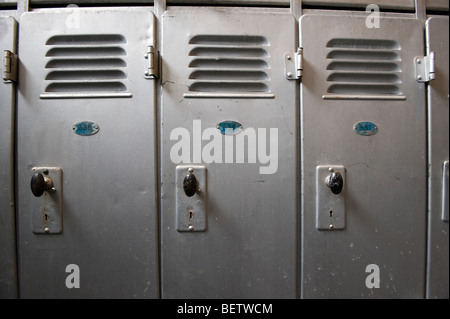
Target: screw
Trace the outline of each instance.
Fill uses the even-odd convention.
[[[192,173],[194,170],[191,166],[189,169],[188,167],[188,172]]]
[[[419,75],[418,77],[417,75],[417,79],[420,80],[423,78]]]
[[[334,225],[330,224],[329,227],[330,230],[333,230],[334,229]]]
[[[50,230],[47,226],[45,229],[44,227],[44,232],[47,233],[51,232],[50,231]]]
[[[287,60],[291,60],[291,56],[287,56],[287,58],[286,56]]]
[[[287,75],[288,77],[292,77],[293,74],[290,72],[288,72]]]
[[[194,230],[194,226],[192,225],[188,225],[188,229],[189,231],[193,231]]]
[[[420,59],[416,61],[418,62],[416,63],[421,64],[422,61]]]
[[[334,172],[334,168],[333,167],[329,167],[328,170],[330,172]]]

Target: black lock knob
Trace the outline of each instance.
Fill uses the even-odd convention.
[[[186,175],[183,181],[183,188],[185,193],[188,197],[192,197],[196,192],[198,187],[197,180],[194,174],[190,171],[188,175]]]
[[[51,179],[42,175],[41,173],[36,173],[32,176],[30,185],[32,193],[35,197],[39,197],[42,196],[45,191],[54,191],[53,183]]]
[[[326,184],[331,190],[333,194],[340,194],[343,188],[343,183],[344,185],[342,174],[338,171],[331,170],[332,174],[326,178]]]

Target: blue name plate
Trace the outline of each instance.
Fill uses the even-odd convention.
[[[224,121],[217,124],[217,129],[219,129],[222,134],[227,135],[233,135],[237,134],[243,130],[242,126],[239,122],[233,121]]]
[[[354,125],[353,130],[358,134],[364,136],[368,136],[376,134],[378,131],[378,127],[375,123],[368,121],[361,121],[363,122],[359,122]]]
[[[96,123],[88,121],[82,121],[84,122],[80,122],[73,125],[73,130],[75,134],[82,136],[88,136],[96,134],[99,130],[99,126]]]

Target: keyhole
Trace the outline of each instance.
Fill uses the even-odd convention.
[[[46,223],[47,223],[49,219],[49,215],[45,212],[43,212],[43,222]]]
[[[332,218],[333,216],[333,212],[331,209],[329,212],[329,217]]]
[[[192,219],[194,214],[192,210],[188,210],[188,217],[190,221]]]

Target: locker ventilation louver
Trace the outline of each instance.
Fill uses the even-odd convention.
[[[127,89],[126,39],[122,35],[114,34],[98,34],[94,35],[59,35],[51,37],[47,41],[46,62],[45,67],[47,71],[45,79],[46,84],[45,93],[41,94],[40,98],[91,98],[114,97],[132,97],[131,93]]]
[[[398,42],[390,40],[368,39],[332,39],[326,44],[327,74],[327,94],[323,95],[323,99],[355,99],[378,100],[402,100],[406,99],[402,91],[401,48]]]
[[[198,35],[191,38],[189,42],[189,62],[188,67],[190,71],[189,80],[189,93],[185,93],[183,97],[192,98],[273,98],[270,88],[270,56],[267,50],[271,43],[264,37],[253,35]]]

